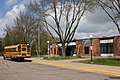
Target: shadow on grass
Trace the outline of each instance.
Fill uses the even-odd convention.
[[[108,78],[112,79],[116,79],[120,80],[120,76],[111,76]]]

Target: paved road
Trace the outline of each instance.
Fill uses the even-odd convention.
[[[42,65],[35,63],[34,63],[29,60],[27,60],[23,62],[19,62],[8,60],[3,60],[1,57],[0,59],[0,80],[120,80],[120,78],[119,77],[109,76],[111,75],[106,75],[95,73],[88,72],[82,71],[73,70],[61,68],[44,65]]]

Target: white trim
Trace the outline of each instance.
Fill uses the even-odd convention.
[[[62,44],[58,44],[58,46],[62,46]]]
[[[101,54],[101,56],[114,56],[114,54]]]
[[[113,39],[109,39],[107,40],[100,40],[100,43],[113,43]]]
[[[70,46],[75,46],[76,44],[76,42],[71,42],[67,45]],[[60,43],[57,45],[62,46],[62,44]],[[65,46],[67,44],[66,42]]]
[[[70,46],[76,45],[76,42],[71,42],[67,45]]]

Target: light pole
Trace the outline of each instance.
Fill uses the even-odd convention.
[[[48,47],[48,58],[49,56],[49,45],[50,41],[47,41]]]
[[[91,42],[90,41],[90,46],[91,58],[91,63],[93,63],[92,52],[93,49],[92,42],[93,35],[89,35],[90,40]]]

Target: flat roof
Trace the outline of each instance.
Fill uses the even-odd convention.
[[[116,37],[120,37],[120,35],[116,35],[118,36],[108,36],[98,37],[94,37],[91,39],[110,39]],[[83,38],[81,39],[76,39],[79,40],[89,39],[91,38]]]

